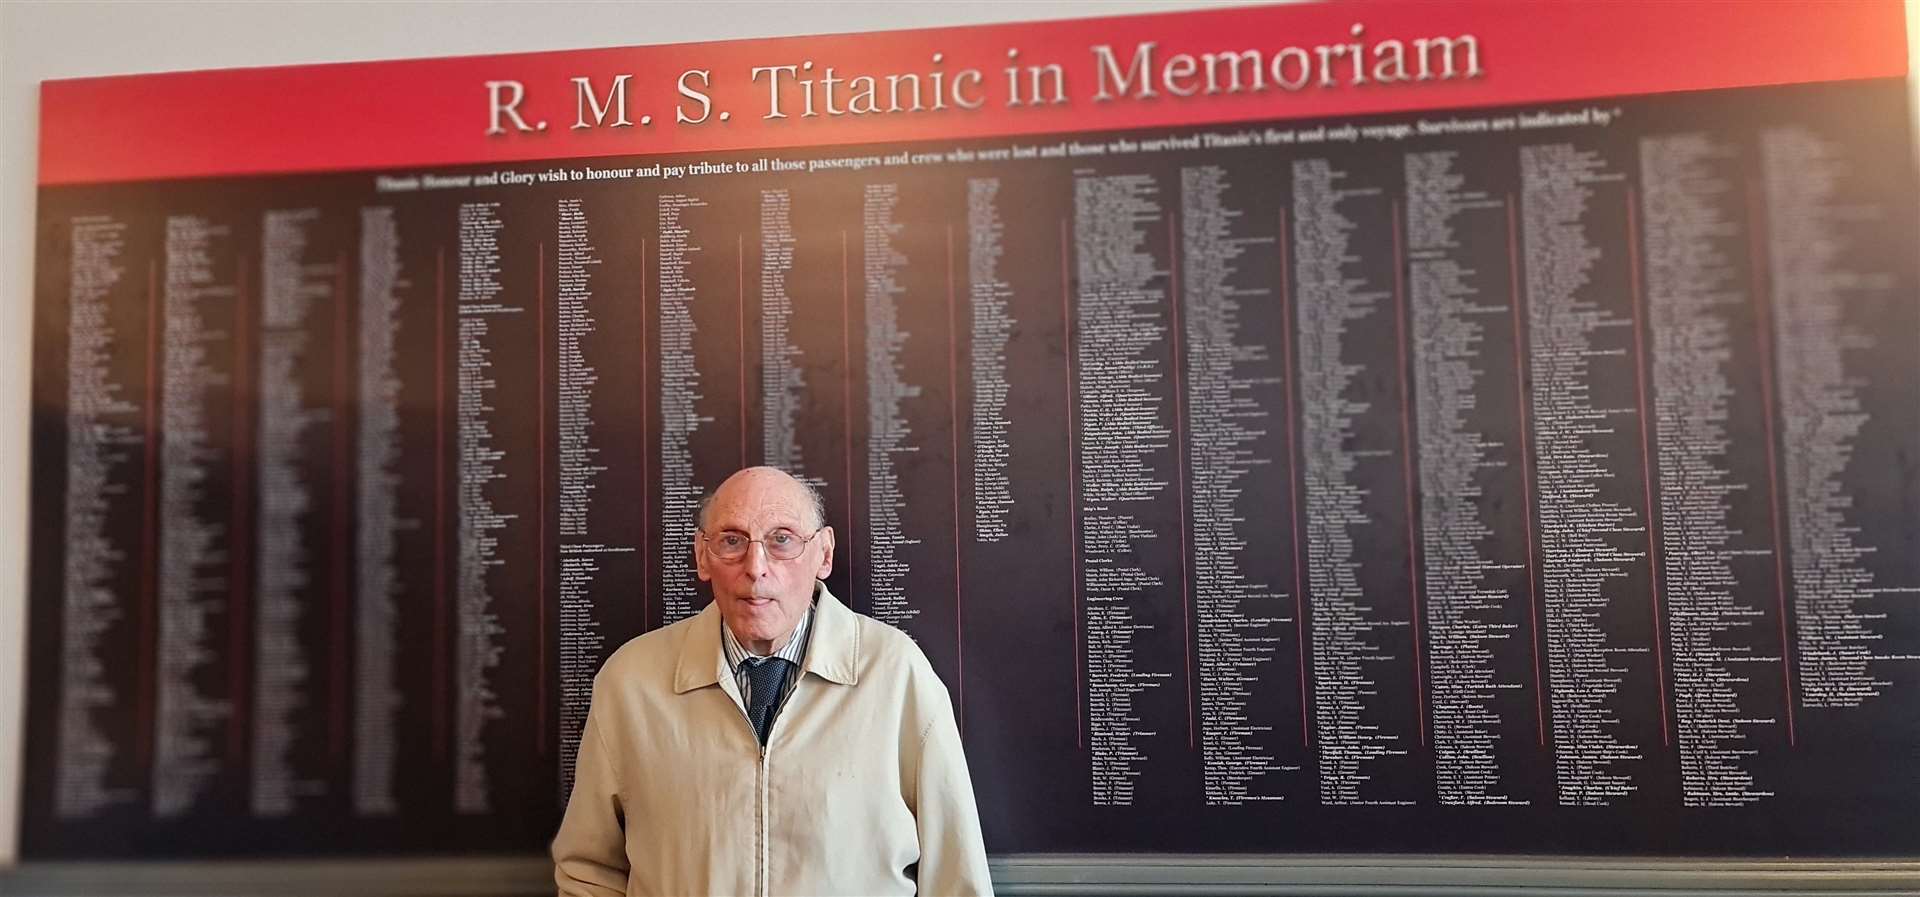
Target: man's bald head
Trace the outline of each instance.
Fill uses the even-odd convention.
[[[779,495],[789,489],[794,490],[795,501],[808,510],[810,517],[809,528],[816,529],[825,525],[825,499],[817,487],[778,468],[770,466],[756,466],[742,469],[734,473],[717,488],[701,497],[697,507],[695,523],[703,532],[709,524],[709,510],[722,493],[732,487],[736,490],[749,489],[755,493]]]

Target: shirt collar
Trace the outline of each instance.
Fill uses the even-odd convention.
[[[802,670],[842,685],[856,685],[862,658],[862,619],[838,601],[822,583],[816,585],[814,611]],[[723,640],[699,635],[700,631],[713,632],[708,626],[721,625],[717,604],[710,602],[693,620],[681,641],[674,673],[673,690],[677,695],[719,684],[723,678],[733,679]]]

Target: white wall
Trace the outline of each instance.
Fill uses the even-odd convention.
[[[1032,0],[961,3],[899,0],[831,3],[783,2],[477,4],[408,2],[206,3],[0,3],[0,867],[14,856],[24,696],[28,476],[27,465],[37,104],[36,84],[43,79],[154,71],[612,46],[1090,16],[1225,4],[1225,0]],[[1920,0],[1907,0],[1909,70],[1920,70]],[[1920,113],[1920,82],[1909,79],[1916,113]],[[113,133],[109,124],[101,139],[138,139]]]
[[[1226,4],[1228,0],[976,0],[966,3],[865,0],[861,2],[443,3],[412,2],[190,3],[185,2],[9,3],[0,0],[0,867],[15,856],[20,751],[24,710],[28,473],[27,466],[37,129],[37,84],[40,80],[124,73],[617,46],[1111,15]],[[114,133],[108,122],[101,139],[138,139]]]

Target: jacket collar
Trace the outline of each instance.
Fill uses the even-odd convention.
[[[838,601],[822,582],[816,582],[814,614],[808,647],[802,670],[842,685],[855,686],[861,648],[858,616]],[[673,690],[677,694],[719,684],[727,677],[728,669],[718,627],[724,625],[716,602],[710,602],[695,617],[681,645],[674,676]]]

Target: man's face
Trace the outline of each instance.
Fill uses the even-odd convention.
[[[783,472],[768,468],[749,468],[733,475],[717,490],[707,508],[702,535],[696,532],[694,548],[699,579],[710,583],[720,614],[738,639],[750,650],[764,654],[782,647],[810,605],[816,579],[823,579],[832,571],[833,530],[819,526],[804,486]],[[764,540],[782,530],[801,538],[813,537],[795,558],[780,561],[769,554]],[[716,554],[718,540],[729,537],[754,540],[740,559],[723,559]]]

